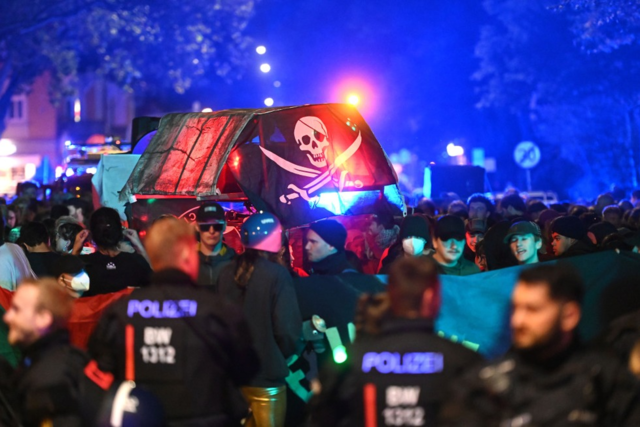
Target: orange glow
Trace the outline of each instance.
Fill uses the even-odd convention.
[[[359,77],[351,77],[344,79],[334,87],[332,98],[342,103],[346,103],[358,108],[358,110],[363,116],[368,116],[374,113],[377,109],[378,100],[377,99],[374,82],[370,80],[365,76]]]
[[[232,167],[236,169],[238,168],[240,159],[239,155],[235,155],[233,162]]]

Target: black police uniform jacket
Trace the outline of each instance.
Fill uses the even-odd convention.
[[[69,344],[69,333],[65,330],[59,330],[51,333],[41,338],[24,350],[23,357],[16,370],[13,379],[17,399],[19,407],[17,411],[25,427],[46,425],[70,427],[88,425],[88,421],[83,420],[82,411],[80,382],[83,370],[88,360],[87,354]]]
[[[387,320],[383,325],[380,334],[359,340],[354,344],[351,355],[343,367],[335,366],[331,372],[324,371],[321,377],[322,391],[319,397],[312,400],[310,426],[382,426],[387,425],[402,426],[435,425],[440,405],[444,399],[448,384],[461,374],[463,369],[481,361],[481,357],[469,349],[434,335],[433,321],[425,319],[404,319],[396,318]]]
[[[551,359],[540,362],[512,351],[498,360],[469,370],[460,381],[454,384],[450,403],[443,411],[440,425],[462,427],[529,427],[610,426],[623,427],[640,426],[640,402],[638,398],[638,383],[618,360],[611,354],[584,348],[575,342],[570,348]]]
[[[197,285],[183,272],[172,268],[155,273],[151,278],[151,286],[133,291],[130,296],[118,301],[105,311],[89,342],[89,351],[103,371],[113,372],[117,380],[130,379],[154,393],[162,402],[170,426],[227,426],[233,417],[233,403],[229,399],[236,391],[234,385],[247,384],[258,370],[257,356],[252,346],[248,327],[240,310],[233,305],[220,300],[211,291]]]

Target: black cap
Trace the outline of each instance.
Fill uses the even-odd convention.
[[[477,234],[485,234],[487,230],[487,221],[484,219],[477,218],[467,219],[466,226],[466,230],[470,235]]]
[[[430,240],[429,227],[427,222],[422,216],[416,215],[412,215],[404,218],[400,228],[400,239],[403,239],[411,237],[418,237],[423,239],[427,242],[431,241]]]
[[[225,222],[225,212],[221,205],[215,202],[204,202],[199,208],[196,213],[196,222],[201,223],[220,223]]]
[[[444,215],[437,220],[434,231],[435,237],[445,241],[452,239],[459,240],[465,240],[465,226],[464,221],[461,217],[454,215]]]
[[[64,273],[74,276],[78,274],[85,268],[85,264],[80,257],[72,255],[61,255],[52,265],[51,271],[55,278],[59,277]]]
[[[347,236],[347,232],[344,226],[336,220],[325,220],[313,223],[308,228],[317,234],[327,243],[335,248],[339,251],[344,251]]]
[[[541,230],[537,224],[531,221],[519,221],[512,224],[507,233],[503,241],[508,244],[513,236],[518,235],[532,234],[537,237],[541,238],[542,236]]]
[[[570,238],[581,240],[587,237],[587,228],[583,222],[578,217],[572,216],[562,216],[564,217],[559,217],[553,220],[551,224],[551,232]]]

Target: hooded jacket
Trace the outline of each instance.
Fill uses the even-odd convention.
[[[198,252],[200,264],[197,282],[199,285],[208,286],[212,286],[216,284],[219,275],[222,270],[229,262],[235,258],[237,254],[235,250],[224,243],[220,251],[217,255],[208,256],[199,251]]]

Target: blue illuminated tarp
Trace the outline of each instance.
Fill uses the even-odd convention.
[[[440,315],[436,323],[437,329],[449,338],[461,342],[478,345],[478,351],[488,357],[500,355],[509,348],[510,338],[509,324],[510,306],[510,296],[518,275],[523,267],[519,266],[464,277],[448,276],[441,276],[443,302]],[[566,262],[575,266],[585,280],[586,293],[583,305],[583,315],[579,330],[582,338],[589,341],[602,331],[611,320],[629,311],[640,309],[640,255],[627,252],[617,254],[614,250],[566,259]]]

